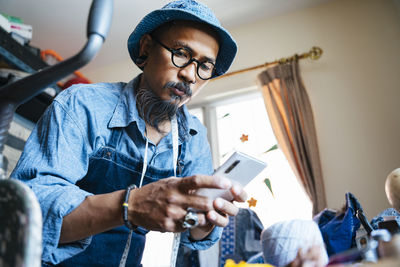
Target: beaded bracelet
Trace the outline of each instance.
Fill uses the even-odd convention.
[[[136,188],[138,187],[134,184],[132,184],[127,187],[123,204],[122,203],[123,211],[123,218],[125,226],[132,230],[136,230],[137,226],[134,226],[128,219],[128,215],[129,197],[131,190]]]

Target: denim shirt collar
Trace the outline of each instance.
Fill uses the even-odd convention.
[[[139,85],[141,75],[138,75],[132,80],[124,86],[113,114],[108,124],[108,128],[126,127],[133,122],[136,122],[138,128],[143,134],[145,131],[145,124],[144,120],[140,117],[138,111],[136,107],[136,98],[134,92],[134,88]],[[185,137],[193,136],[199,132],[198,127],[194,121],[187,108],[184,104],[183,111],[187,120],[187,132],[181,134],[182,127],[179,128],[181,138],[186,139]]]

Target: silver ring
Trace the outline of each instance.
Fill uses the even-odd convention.
[[[196,227],[199,223],[198,217],[197,213],[194,212],[189,210],[185,216],[184,219],[183,224],[182,222],[182,227],[186,229],[190,229]]]

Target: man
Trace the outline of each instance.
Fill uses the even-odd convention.
[[[131,58],[144,71],[128,84],[123,83],[86,85],[76,85],[59,94],[38,123],[27,142],[23,153],[11,177],[25,181],[33,189],[41,205],[43,217],[43,251],[42,260],[44,265],[71,266],[117,266],[123,253],[129,266],[140,266],[147,231],[152,230],[156,231],[181,233],[181,243],[193,249],[207,249],[219,239],[223,227],[227,225],[229,216],[237,215],[238,209],[232,202],[220,198],[212,199],[194,194],[198,188],[212,188],[229,189],[236,201],[244,202],[246,194],[239,185],[233,186],[227,178],[209,176],[213,173],[210,150],[206,137],[206,130],[197,119],[189,114],[184,104],[199,92],[209,80],[226,72],[234,59],[237,50],[235,42],[228,32],[222,28],[213,13],[203,5],[190,0],[172,2],[161,9],[152,12],[143,19],[129,37],[128,48]],[[130,235],[133,241],[125,243]]]

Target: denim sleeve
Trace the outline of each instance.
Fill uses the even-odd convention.
[[[181,243],[187,247],[193,250],[204,250],[209,248],[215,244],[220,238],[222,234],[223,229],[224,228],[215,226],[213,230],[208,236],[201,240],[197,241],[190,238],[190,235],[189,231],[186,231],[181,234]]]
[[[47,110],[37,124],[27,141],[23,152],[18,163],[10,177],[24,181],[33,190],[40,204],[43,218],[43,248],[42,261],[56,264],[80,252],[90,244],[90,238],[65,245],[59,245],[59,240],[63,217],[80,205],[90,193],[83,191],[74,184],[87,173],[89,147],[82,129],[57,101],[53,101],[53,103]]]

